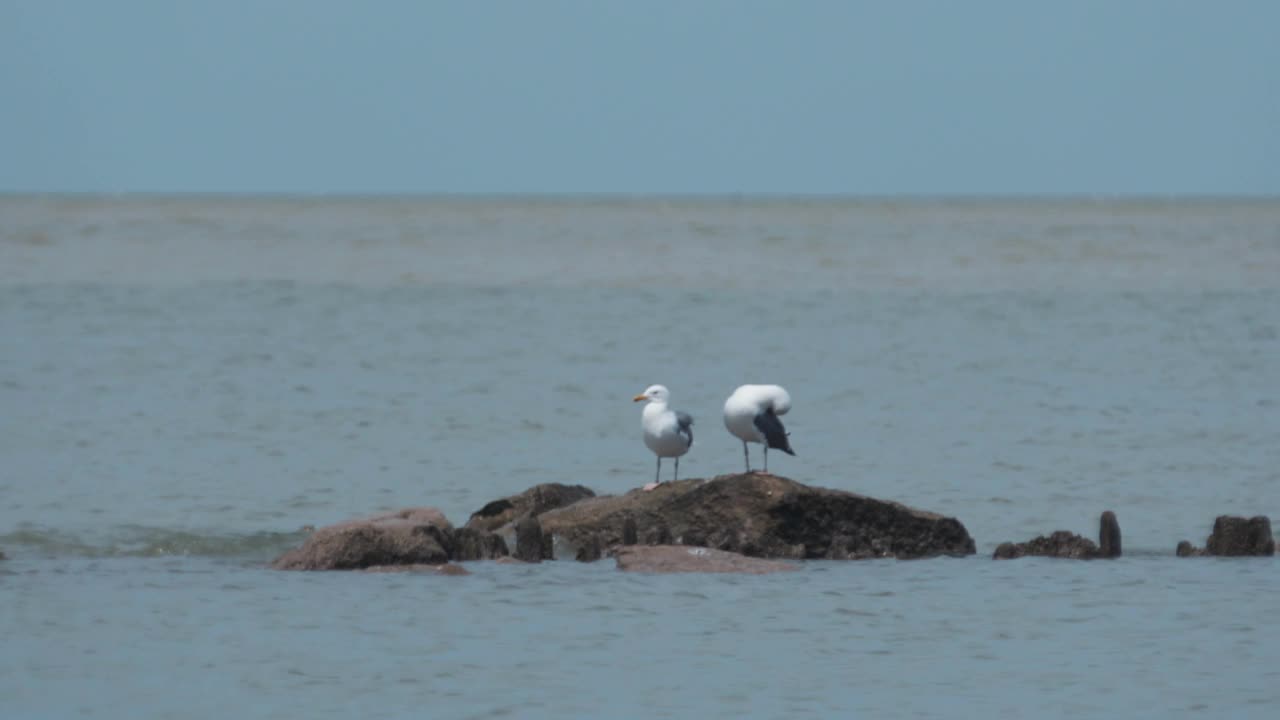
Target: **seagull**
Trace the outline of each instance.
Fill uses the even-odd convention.
[[[679,457],[687,453],[693,442],[692,417],[685,412],[672,410],[668,406],[670,394],[664,385],[652,385],[641,394],[634,397],[634,402],[647,401],[642,413],[643,438],[646,445],[657,457],[657,467],[655,475],[655,484],[660,482],[661,461],[663,457],[675,457],[675,468],[673,472],[673,482],[678,476],[678,467]]]
[[[778,417],[790,411],[791,403],[790,395],[779,385],[747,385],[739,386],[727,400],[724,406],[724,423],[729,432],[743,441],[746,472],[751,473],[747,443],[754,442],[764,444],[764,471],[767,472],[767,451],[771,448],[780,450],[792,456],[796,454],[790,446],[788,434]]]

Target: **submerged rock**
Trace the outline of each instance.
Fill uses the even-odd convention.
[[[490,532],[494,532],[507,525],[514,525],[521,517],[536,516],[553,509],[566,506],[583,499],[596,496],[593,490],[581,485],[567,485],[556,483],[546,483],[532,487],[522,493],[490,502],[471,515],[465,527]]]
[[[442,565],[452,559],[483,559],[507,555],[507,547],[500,537],[470,529],[454,529],[441,512],[434,508],[411,508],[398,511],[345,522],[318,529],[307,538],[302,547],[286,552],[273,562],[273,568],[284,570],[342,570],[363,569],[380,566]]]
[[[1224,515],[1216,518],[1211,535],[1207,538],[1205,548],[1196,548],[1189,542],[1184,540],[1177,545],[1176,554],[1180,557],[1188,557],[1209,555],[1222,556],[1271,556],[1275,554],[1276,545],[1268,516],[1257,516],[1250,518]]]
[[[658,573],[676,573],[693,572],[763,574],[797,569],[797,565],[784,561],[749,557],[736,553],[702,547],[664,545],[654,546],[633,546],[616,547],[614,554],[618,568],[624,571]]]
[[[1175,552],[1177,557],[1189,557],[1202,556],[1206,554],[1202,548],[1197,548],[1188,541],[1184,540],[1178,543]]]
[[[1100,516],[1099,544],[1077,534],[1062,530],[1056,531],[1048,536],[1039,536],[1029,541],[1021,543],[1004,542],[999,545],[993,555],[993,559],[1015,559],[1027,556],[1035,556],[1077,559],[1115,558],[1121,556],[1121,533],[1115,514],[1109,510]]]
[[[765,473],[748,473],[662,483],[651,491],[634,490],[624,495],[593,497],[538,515],[544,533],[554,534],[587,560],[599,555],[591,550],[621,545],[625,540],[645,545],[683,545],[702,546],[754,557],[805,559],[919,558],[940,555],[964,555],[974,553],[974,542],[959,520],[899,504],[842,491],[808,486],[789,479]]]

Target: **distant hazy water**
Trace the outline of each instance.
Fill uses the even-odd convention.
[[[1279,560],[1173,560],[1176,540],[1202,541],[1217,513],[1280,515],[1280,201],[1239,201],[433,200],[0,198],[0,549],[0,704],[15,717],[226,717],[260,717],[715,716],[1273,716],[1280,704]],[[683,476],[740,471],[742,453],[720,424],[719,406],[739,382],[782,382],[796,401],[787,421],[798,457],[772,457],[771,469],[799,480],[889,498],[958,517],[978,541],[977,558],[809,565],[799,576],[752,578],[627,576],[606,563],[518,568],[477,564],[470,578],[280,574],[261,563],[300,539],[298,528],[403,505],[436,504],[458,523],[488,500],[550,480],[619,493],[649,480],[654,462],[640,440],[635,392],[660,381],[695,419],[695,449],[680,462]],[[1115,563],[989,562],[994,545],[1062,528],[1093,535],[1102,509],[1117,511],[1129,556]]]

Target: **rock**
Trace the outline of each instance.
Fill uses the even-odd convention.
[[[1029,541],[1021,543],[1006,542],[999,545],[993,555],[993,559],[1014,559],[1026,556],[1037,556],[1079,559],[1086,559],[1098,557],[1098,547],[1093,541],[1065,530],[1059,530],[1048,536],[1039,536]]]
[[[592,535],[589,539],[576,550],[575,559],[580,562],[592,562],[600,559],[606,555],[606,549],[603,545],[599,535]]]
[[[530,515],[536,516],[553,509],[567,506],[582,499],[596,496],[593,491],[581,485],[567,485],[556,483],[548,483],[535,486],[519,494],[490,502],[471,515],[465,527],[491,532],[510,524],[514,524],[519,518]]]
[[[1015,559],[1027,556],[1037,556],[1076,559],[1118,558],[1121,553],[1121,533],[1115,514],[1109,510],[1100,516],[1099,544],[1077,534],[1062,530],[1056,531],[1048,536],[1039,536],[1029,541],[1021,543],[1004,542],[999,545],[993,554],[993,559]]]
[[[501,536],[480,530],[465,527],[454,529],[446,534],[445,538],[447,542],[446,551],[450,559],[454,561],[468,561],[493,559],[508,556],[510,552],[505,541]]]
[[[1203,549],[1194,547],[1189,541],[1184,540],[1179,542],[1176,548],[1176,553],[1177,557],[1187,557],[1202,556],[1206,554]]]
[[[1117,518],[1112,511],[1104,511],[1100,518],[1099,543],[1099,558],[1116,558],[1121,556],[1122,552],[1121,533]]]
[[[537,518],[533,516],[526,515],[516,523],[516,546],[515,557],[523,562],[538,563],[544,559],[544,540],[542,528]]]
[[[1271,556],[1275,554],[1275,542],[1268,516],[1256,516],[1252,518],[1224,515],[1216,518],[1212,533],[1207,539],[1205,548],[1197,548],[1188,541],[1184,540],[1177,545],[1175,552],[1178,557],[1223,556]]]
[[[1223,515],[1216,518],[1212,534],[1207,538],[1205,550],[1206,554],[1220,556],[1271,556],[1275,554],[1275,542],[1268,516],[1257,516],[1250,518]]]
[[[308,537],[301,547],[286,552],[273,562],[273,568],[285,570],[346,570],[385,566],[442,565],[451,559],[480,559],[505,555],[508,549],[501,538],[473,529],[454,529],[441,512],[434,508],[410,508],[394,512],[350,521],[318,529]]]
[[[658,573],[670,573],[691,572],[760,574],[796,570],[798,565],[783,561],[748,557],[740,554],[702,547],[667,545],[652,546],[623,546],[616,549],[614,555],[619,569],[624,571]]]
[[[663,483],[650,492],[635,490],[620,496],[589,497],[539,515],[543,533],[554,534],[581,555],[591,556],[590,548],[610,548],[633,538],[646,545],[694,545],[740,553],[747,556],[773,558],[856,559],[879,557],[913,558],[974,553],[974,541],[956,519],[844,491],[813,487],[767,473],[749,473]]]

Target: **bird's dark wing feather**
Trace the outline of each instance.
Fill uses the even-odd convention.
[[[764,434],[768,448],[777,449],[794,456],[795,454],[790,445],[787,433],[781,422],[772,409],[767,409],[755,415],[754,422],[755,426]]]
[[[691,446],[693,442],[693,431],[692,433],[693,418],[688,414],[682,411],[676,411],[678,427],[678,432],[685,437],[686,445]]]

